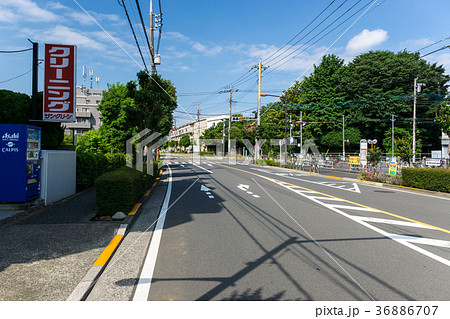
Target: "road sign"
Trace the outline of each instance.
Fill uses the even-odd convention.
[[[389,166],[389,175],[395,176],[397,173],[397,159],[395,158],[393,158],[390,163]]]

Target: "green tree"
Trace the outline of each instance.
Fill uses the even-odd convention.
[[[412,149],[412,140],[408,138],[398,138],[400,139],[396,139],[395,143],[397,148],[397,153],[400,158],[404,161],[408,163],[408,166],[411,162],[411,160],[415,154],[414,153]]]
[[[348,64],[341,84],[347,95],[347,100],[352,101],[349,114],[354,118],[359,120],[358,126],[363,134],[363,138],[368,138],[382,140],[384,133],[389,129],[391,115],[395,114],[400,118],[411,118],[413,106],[412,98],[414,89],[414,78],[418,77],[420,82],[425,82],[426,86],[419,97],[427,98],[427,103],[418,103],[417,118],[427,118],[432,116],[436,106],[435,99],[439,100],[438,96],[447,93],[447,83],[450,76],[444,75],[445,71],[443,67],[431,64],[420,58],[420,54],[403,51],[396,53],[389,51],[371,51],[358,56]],[[437,127],[433,126],[421,127],[421,136],[426,144],[436,142]],[[377,125],[373,125],[376,120]]]
[[[379,147],[375,147],[375,148],[369,150],[367,156],[367,160],[372,166],[375,171],[376,169],[376,167],[381,160],[382,158],[382,151]]]
[[[84,133],[80,136],[77,136],[77,151],[87,153],[85,152],[94,153],[102,153],[104,154],[110,152],[112,147],[109,143],[103,128],[101,127],[99,131],[93,130]]]
[[[26,124],[41,127],[41,139],[42,137],[41,145],[42,149],[55,149],[61,144],[64,138],[64,129],[59,122],[43,122],[29,121],[32,113],[31,99],[28,95],[7,90],[0,90],[0,118],[2,124]],[[38,92],[38,118],[42,118],[43,98],[43,92]]]
[[[436,116],[436,121],[441,130],[449,136],[450,136],[450,103],[442,103],[440,107]]]
[[[30,98],[27,94],[15,92],[8,90],[0,90],[0,118],[2,124],[27,124],[31,116],[31,102]]]
[[[279,100],[284,101],[284,98],[288,98],[288,103],[297,103],[300,110],[303,110],[303,120],[309,122],[320,122],[309,125],[308,129],[317,144],[327,148],[331,147],[327,143],[328,139],[322,138],[326,135],[339,130],[343,130],[340,119],[344,113],[342,107],[346,97],[341,85],[345,70],[344,60],[333,54],[330,54],[323,57],[319,66],[314,65],[314,70],[309,76],[305,77],[301,83],[295,81],[294,85],[284,92],[283,97]]]
[[[108,90],[104,92],[103,97],[98,107],[103,117],[102,122],[102,129],[100,134],[104,134],[105,138],[113,149],[114,152],[119,151],[123,153],[125,152],[125,144],[128,139],[139,132],[138,124],[133,119],[136,112],[136,105],[133,96],[133,86],[116,83],[118,84],[108,85]]]
[[[147,127],[149,129],[153,132],[159,132],[164,136],[168,134],[172,127],[173,118],[172,113],[177,106],[176,93],[176,89],[170,80],[163,79],[160,75],[149,75],[146,71],[141,71],[137,74],[138,80],[138,87],[134,92],[131,88],[129,91],[133,92],[136,105],[136,111],[133,118],[136,122],[137,126],[140,131]]]
[[[192,143],[190,136],[188,134],[184,134],[181,138],[179,144],[181,146],[185,148],[186,148],[193,144]]]

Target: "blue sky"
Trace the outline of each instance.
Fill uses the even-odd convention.
[[[310,72],[314,63],[318,64],[323,53],[334,53],[349,62],[357,55],[371,50],[414,51],[450,36],[450,0],[334,0],[299,1],[235,0],[222,1],[206,0],[161,0],[163,19],[162,35],[159,50],[163,63],[157,67],[159,74],[172,81],[177,89],[179,106],[175,114],[178,126],[195,117],[199,103],[201,117],[228,113],[228,93],[216,93],[231,83],[240,91],[233,94],[233,113],[256,110],[257,99],[257,72],[252,68],[262,57],[264,65],[270,67],[263,73],[262,92],[276,95]],[[54,1],[32,0],[0,0],[0,50],[12,50],[30,48],[29,38],[40,43],[40,57],[43,58],[43,43],[77,44],[78,50],[78,85],[82,85],[82,65],[94,71],[94,77],[100,77],[99,88],[106,89],[108,83],[124,83],[135,79],[142,63],[123,9],[116,0],[68,0]],[[31,94],[31,55],[29,51],[15,54],[0,54],[0,88]],[[125,1],[148,65],[150,55],[145,48],[135,1]],[[446,49],[425,57],[429,62],[443,64],[450,74],[450,50]],[[149,0],[140,1],[145,25],[149,26]],[[450,44],[450,40],[444,40],[420,52],[424,54]],[[296,38],[293,38],[328,6],[327,10]],[[159,0],[153,0],[154,11],[159,14]],[[264,97],[263,105],[277,98]],[[40,91],[43,83],[43,72],[40,68]],[[336,19],[335,23],[321,33],[323,29]],[[329,15],[328,19],[320,25],[318,24]],[[110,34],[104,33],[99,24]],[[83,10],[91,15],[95,23]]]

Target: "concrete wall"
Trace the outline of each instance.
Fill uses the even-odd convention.
[[[53,151],[43,150],[41,157],[42,158],[41,165],[41,199],[43,199],[45,205],[65,198],[76,193],[76,151]]]

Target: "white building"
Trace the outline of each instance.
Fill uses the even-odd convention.
[[[193,141],[197,141],[202,134],[209,128],[215,126],[219,123],[230,118],[228,115],[221,115],[223,116],[211,117],[193,121],[176,128],[169,133],[169,139],[170,141],[174,140],[179,141],[183,135],[188,134]]]
[[[62,124],[65,128],[65,134],[71,134],[73,129],[75,134],[82,134],[85,132],[93,129],[98,130],[102,123],[102,117],[100,112],[98,109],[98,104],[101,102],[104,90],[98,89],[90,89],[83,86],[76,86],[76,122],[66,123]]]

